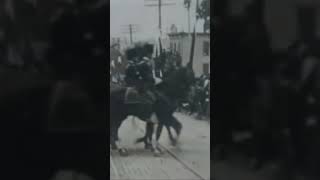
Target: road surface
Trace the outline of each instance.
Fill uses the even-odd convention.
[[[184,127],[177,147],[172,147],[169,142],[166,129],[164,129],[160,141],[160,143],[165,153],[159,157],[154,157],[153,153],[143,148],[143,144],[137,146],[133,143],[135,139],[142,136],[145,124],[138,120],[133,122],[131,118],[124,122],[119,132],[119,136],[122,141],[122,144],[129,149],[129,157],[122,157],[116,152],[110,152],[110,171],[111,173],[110,180],[173,180],[210,180],[210,124],[206,121],[200,121],[177,112],[175,115],[183,125]]]

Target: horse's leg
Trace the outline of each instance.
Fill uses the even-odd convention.
[[[173,136],[171,132],[170,126],[166,126],[166,128],[168,132],[169,138],[171,142],[172,145],[175,146],[177,142],[175,138]]]
[[[146,130],[145,139],[144,144],[145,142],[145,149],[149,149],[152,148],[152,143],[151,145],[152,141],[152,137],[154,130],[154,124],[152,123],[147,123],[146,126]]]
[[[151,143],[153,131],[153,123],[151,123],[147,122],[146,124],[146,128],[145,135],[142,137],[137,139],[135,143],[138,144],[136,143],[140,143],[144,142],[145,144],[145,149],[150,149],[152,147]]]
[[[158,134],[160,134],[158,130],[160,130],[163,128],[158,126],[164,126],[160,123],[159,123],[159,119],[157,118],[159,118],[155,113],[154,115],[155,121],[157,121],[158,123],[155,124],[151,123],[150,124],[148,128],[149,130],[147,134],[148,138],[148,140],[151,140],[152,145],[152,149],[154,153],[155,156],[159,156],[162,152],[162,151],[159,146],[159,142],[158,142],[160,135]],[[157,131],[156,130],[156,134],[154,137],[154,129],[155,127]]]
[[[156,131],[156,140],[159,141],[162,131],[163,127],[163,124],[159,124]]]
[[[159,156],[162,152],[161,148],[159,147],[159,143],[157,137],[157,135],[153,136],[153,132],[151,135],[152,139],[152,149],[154,153],[155,156]],[[159,124],[155,124],[152,129],[153,130],[154,130],[153,128],[161,129],[163,128],[159,128]]]
[[[172,144],[173,145],[175,146],[177,142],[177,140],[180,135],[182,127],[182,124],[173,116],[172,116],[168,119],[170,119],[170,125],[166,124],[165,125],[166,128],[168,132],[169,138]],[[157,129],[156,140],[159,141],[161,133],[162,133],[163,125],[164,124],[159,124]],[[177,139],[174,138],[170,128],[171,126],[173,127],[178,137],[177,138]]]
[[[116,145],[116,141],[118,141],[116,129],[112,128],[111,127],[110,142],[112,151],[113,150],[117,150],[118,148],[117,143]]]
[[[172,115],[171,114],[172,123],[171,121],[172,125],[172,126],[175,130],[178,137],[180,136],[181,132],[183,126],[182,125],[177,119],[178,118],[176,118]]]
[[[120,155],[122,156],[126,156],[128,155],[128,151],[127,148],[124,147],[121,143],[121,141],[119,141],[118,132],[121,125],[122,121],[121,122],[116,124],[116,126],[113,126],[112,130],[111,128],[111,135],[112,139],[111,143],[112,148],[114,148],[114,150],[119,150]]]

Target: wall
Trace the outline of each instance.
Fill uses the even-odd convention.
[[[209,51],[209,56],[204,56],[203,53],[203,43],[204,41],[208,41],[210,45],[210,35],[208,34],[206,35],[198,35],[196,36],[196,40],[194,58],[193,68],[196,76],[198,77],[202,75],[203,73],[203,64],[208,62],[209,66],[209,73],[210,71],[210,53]],[[180,42],[181,47],[179,51],[182,57],[182,65],[185,66],[189,62],[191,46],[192,38],[191,36],[186,35],[184,36],[178,36],[170,37],[170,42],[179,44]],[[178,49],[178,44],[177,47]]]

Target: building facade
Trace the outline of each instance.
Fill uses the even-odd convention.
[[[210,73],[210,34],[208,33],[197,33],[196,36],[195,47],[194,58],[193,69],[197,77],[201,76],[201,75],[205,74],[209,75]],[[192,35],[187,33],[170,33],[169,35],[168,33],[169,39],[169,49],[180,54],[182,58],[182,65],[185,66],[189,62],[191,47],[192,39]]]

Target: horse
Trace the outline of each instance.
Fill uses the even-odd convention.
[[[152,103],[146,104],[140,103],[130,104],[126,104],[125,100],[126,98],[126,93],[128,92],[128,88],[120,88],[116,90],[110,92],[110,113],[110,126],[111,136],[110,138],[111,148],[118,149],[116,142],[118,138],[117,132],[123,121],[130,115],[135,116],[142,120],[147,121],[153,116],[158,119],[159,124],[167,124],[172,125],[172,122],[176,120],[172,117],[173,110],[168,104],[168,100],[172,97],[176,97],[178,98],[184,95],[188,89],[190,82],[191,77],[193,77],[193,72],[188,68],[182,68],[177,70],[170,75],[159,84],[155,88],[155,99]],[[147,133],[149,128],[151,122],[147,122]],[[121,148],[119,152],[126,152],[126,149]],[[153,150],[160,150],[155,146]],[[160,151],[154,151],[157,153]],[[179,125],[176,126],[179,128]]]
[[[147,104],[141,103],[143,102],[126,103],[127,94],[131,93],[132,95],[132,89],[131,89],[127,87],[121,87],[117,88],[112,89],[110,92],[110,144],[112,149],[119,149],[118,145],[115,142],[119,140],[118,135],[118,130],[120,127],[123,121],[130,115],[135,116],[142,120],[146,120],[144,121],[150,120],[151,117],[153,112],[152,109],[152,103]],[[122,153],[126,153],[126,149],[124,149],[120,148],[120,153],[122,150]]]
[[[164,125],[168,131],[170,140],[173,145],[176,145],[177,141],[173,136],[170,130],[170,127],[173,127],[177,135],[177,139],[180,136],[182,125],[173,115],[178,107],[178,102],[186,97],[192,84],[194,83],[194,75],[192,70],[188,67],[180,67],[180,68],[172,72],[166,77],[162,83],[156,85],[155,89],[156,101],[154,104],[157,115],[160,122],[156,130],[156,141],[158,141],[162,131]],[[151,141],[154,129],[152,123],[146,123],[146,131],[145,136],[137,139],[136,141],[137,143],[142,142],[146,143],[145,144],[148,148],[148,141]]]
[[[157,99],[154,105],[154,109],[158,109],[157,114],[159,115],[158,118],[163,120],[164,121],[160,121],[157,127],[156,132],[156,142],[157,140],[158,142],[162,132],[163,126],[165,126],[168,132],[170,141],[172,145],[176,145],[177,141],[178,140],[174,138],[170,129],[172,127],[175,131],[179,138],[182,129],[182,125],[173,115],[177,106],[173,105],[172,104],[170,100],[162,93],[158,91],[157,90],[155,94]],[[139,143],[144,142],[145,146],[145,149],[149,149],[151,146],[152,137],[154,128],[152,123],[147,123],[146,125],[146,129],[145,136],[137,139],[135,143]]]

